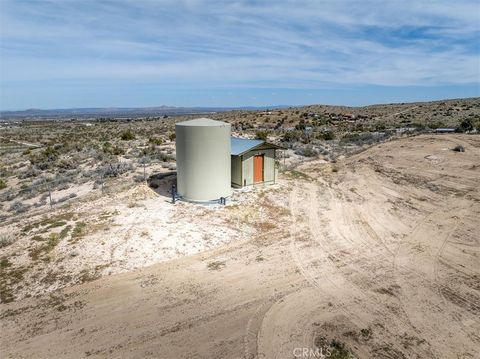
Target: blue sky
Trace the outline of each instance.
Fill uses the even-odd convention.
[[[122,1],[80,0],[20,1],[0,0],[0,109],[5,110],[34,108],[174,106],[227,106],[296,105],[317,103],[355,105],[480,96],[480,6],[478,1],[394,1],[333,1],[213,1],[190,0],[186,1]]]

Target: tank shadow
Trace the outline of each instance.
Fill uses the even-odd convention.
[[[171,194],[172,185],[176,185],[177,179],[177,175],[176,171],[171,171],[169,172],[161,173],[157,173],[152,175],[148,177],[147,182],[148,186],[154,191],[161,196],[166,197],[167,200],[171,200],[172,195]]]

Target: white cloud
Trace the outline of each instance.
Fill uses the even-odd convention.
[[[188,85],[203,84],[241,86],[269,83],[273,86],[314,87],[325,83],[394,85],[422,85],[470,83],[479,81],[478,41],[475,36],[479,34],[480,10],[477,1],[458,1],[453,5],[448,1],[343,1],[339,2],[295,1],[266,1],[260,3],[192,0],[188,1],[129,1],[96,2],[92,1],[4,2],[1,18],[2,53],[1,74],[3,81],[90,79],[107,80],[118,79],[154,81]]]

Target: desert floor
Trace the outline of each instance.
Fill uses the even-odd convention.
[[[111,215],[118,224],[107,235],[114,238],[116,252],[98,250],[98,256],[111,260],[110,272],[92,281],[49,290],[2,305],[0,357],[5,358],[77,358],[81,357],[116,358],[313,358],[316,354],[309,349],[333,347],[359,358],[475,358],[480,351],[480,135],[424,135],[390,141],[333,163],[318,161],[305,162],[294,171],[284,175],[278,186],[253,193],[237,194],[244,201],[224,208],[202,209],[200,216],[184,203],[168,214],[161,204],[157,212],[180,232],[189,225],[190,230],[182,234],[165,228],[155,214],[156,203],[167,203],[168,197],[159,193],[148,195],[149,187],[136,189],[135,205],[124,207]],[[96,232],[77,248],[74,264],[82,258],[82,249],[96,254],[89,238],[99,241],[104,233]],[[168,238],[182,239],[187,244],[182,255],[174,256],[176,242],[167,244]],[[451,151],[457,145],[463,145],[465,152]],[[198,222],[204,222],[203,233],[197,233]],[[164,238],[160,248],[155,238]],[[144,237],[149,246],[141,246]],[[161,254],[142,254],[150,251]]]

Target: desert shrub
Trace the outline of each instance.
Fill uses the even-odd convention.
[[[145,179],[143,175],[136,175],[133,177],[133,181],[136,183],[140,183],[144,181]]]
[[[14,200],[17,196],[17,192],[13,191],[10,187],[5,193],[4,196],[4,200],[6,201],[10,201]]]
[[[109,142],[105,142],[103,145],[102,149],[104,153],[112,155],[119,156],[123,155],[127,152],[126,151],[122,146],[117,145],[113,145]],[[103,157],[102,160],[104,159]]]
[[[425,124],[418,122],[413,122],[411,126],[416,128],[417,130],[421,130],[425,129]]]
[[[333,140],[335,138],[335,134],[331,131],[326,131],[317,135],[317,138],[319,139],[328,140],[326,141]]]
[[[2,248],[10,245],[15,242],[15,238],[13,235],[9,234],[0,234],[0,248]]]
[[[472,120],[469,118],[465,119],[464,119],[456,129],[457,132],[462,132],[460,133],[466,132],[473,131],[474,128]]]
[[[152,137],[148,139],[148,142],[154,145],[161,145],[163,142],[161,138],[156,137]]]
[[[455,146],[453,149],[453,151],[458,152],[465,152],[465,148],[463,146],[459,145]]]
[[[0,269],[2,269],[7,268],[12,266],[12,264],[8,259],[8,258],[3,257],[0,261]]]
[[[60,160],[59,160],[56,165],[57,168],[62,169],[66,169],[66,170],[70,169],[74,169],[77,167],[77,163],[75,163],[75,161],[71,159],[67,159],[65,158]]]
[[[87,156],[88,158],[92,158],[99,161],[103,161],[105,158],[105,151],[101,151],[93,149],[92,149],[87,152]]]
[[[32,206],[23,203],[19,201],[15,201],[10,207],[9,211],[14,212],[17,214],[23,213],[27,211]]]
[[[314,146],[305,146],[305,147],[297,149],[295,152],[296,154],[301,155],[305,157],[313,157],[318,155],[317,151],[312,147]]]
[[[169,140],[172,141],[174,141],[176,138],[176,134],[175,133],[171,133],[169,136]]]
[[[0,190],[7,188],[7,184],[5,180],[1,179],[0,180]]]
[[[301,131],[305,130],[306,124],[304,120],[302,119],[301,119],[298,124],[295,125],[295,130],[299,130]],[[305,115],[304,113],[302,116]]]
[[[133,170],[133,166],[131,163],[123,162],[113,162],[105,164],[98,169],[98,172],[104,177],[117,177],[129,171]]]
[[[126,150],[122,147],[116,145],[114,146],[113,146],[111,150],[111,154],[115,155],[116,156],[120,156],[125,154],[126,152]]]
[[[50,251],[57,246],[60,240],[59,238],[59,234],[57,233],[51,233],[49,236],[45,249],[48,251]]]
[[[41,154],[44,159],[50,161],[55,161],[59,153],[58,152],[58,147],[53,147],[50,145],[48,145],[43,151]]]
[[[69,233],[71,229],[71,225],[67,225],[66,227],[62,229],[59,235],[59,238],[60,240],[65,238]]]
[[[301,132],[297,131],[288,131],[284,133],[283,137],[283,141],[286,142],[293,142],[298,141],[301,137]]]
[[[267,141],[267,137],[268,135],[266,131],[257,131],[255,134],[255,138],[260,140]]]
[[[24,179],[36,177],[40,175],[41,173],[41,171],[37,168],[33,166],[30,166],[27,170],[19,174],[18,177],[20,179]]]
[[[135,138],[135,136],[133,132],[129,129],[126,130],[121,133],[120,139],[125,141],[134,140]]]
[[[82,222],[77,222],[74,228],[73,229],[71,236],[73,238],[78,238],[82,237],[85,233],[87,229],[87,227],[86,223]]]
[[[151,158],[157,160],[161,162],[170,162],[174,160],[175,158],[171,155],[169,155],[164,152],[159,152],[152,155]]]
[[[38,190],[42,189],[40,188],[42,187],[37,187],[32,185],[22,184],[22,185],[18,193],[24,199],[30,199],[34,197],[38,194]]]
[[[55,201],[55,203],[62,203],[68,201],[70,199],[77,197],[77,194],[73,193],[70,193],[69,195],[62,197]]]
[[[381,133],[380,134],[376,134],[368,132],[363,132],[365,133],[357,133],[347,134],[342,138],[342,142],[345,143],[353,143],[359,145],[366,144],[370,144],[384,137],[385,137],[385,135]]]

